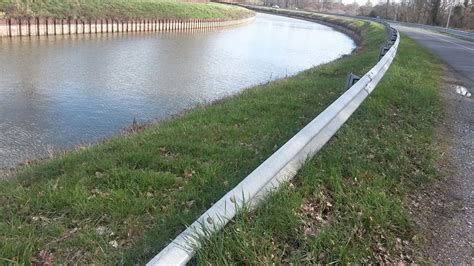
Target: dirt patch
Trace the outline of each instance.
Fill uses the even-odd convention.
[[[318,194],[303,202],[300,207],[297,213],[301,221],[301,225],[298,231],[302,232],[305,238],[310,237],[316,236],[321,229],[329,225],[331,221],[333,214],[333,201],[330,192],[326,189],[322,189]]]
[[[6,179],[12,176],[14,172],[14,170],[7,169],[1,168],[0,169],[0,180]]]
[[[474,86],[456,75],[453,71],[447,70],[446,77],[443,82],[444,86],[440,94],[443,99],[445,111],[445,118],[441,125],[440,135],[443,154],[439,164],[440,169],[444,176],[409,197],[408,209],[414,222],[420,228],[424,238],[424,252],[426,256],[432,263],[444,265],[449,264],[474,264],[474,207],[473,203],[474,193],[474,142],[474,102],[472,98],[464,97],[456,92],[457,85],[462,85],[472,91]]]

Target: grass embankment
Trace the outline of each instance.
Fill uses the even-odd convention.
[[[403,207],[407,194],[416,190],[424,183],[440,175],[435,166],[438,156],[436,127],[442,113],[439,92],[442,69],[440,63],[413,41],[402,37],[397,56],[384,78],[375,91],[348,122],[319,154],[305,165],[292,182],[269,198],[268,202],[253,213],[243,212],[222,231],[206,243],[204,248],[199,251],[195,262],[206,264],[227,264],[239,263],[265,265],[276,263],[309,263],[338,264],[380,262],[385,263],[425,261],[419,250],[422,238],[410,222],[407,213]]]
[[[142,262],[152,257],[193,220],[242,179],[341,94],[347,72],[364,73],[376,63],[379,45],[384,41],[384,30],[379,26],[359,21],[353,23],[363,28],[362,50],[355,55],[304,72],[293,77],[250,89],[209,107],[196,109],[183,116],[129,135],[114,138],[87,149],[79,149],[19,170],[17,177],[0,183],[0,259],[22,263],[52,261],[64,263],[83,263],[106,264]],[[388,242],[393,234],[410,229],[400,207],[398,193],[403,190],[406,177],[421,179],[430,174],[433,132],[432,127],[437,113],[436,80],[425,79],[430,71],[437,71],[432,60],[414,44],[403,39],[398,59],[374,95],[316,160],[311,162],[300,175],[293,191],[283,190],[267,205],[250,218],[243,216],[214,240],[225,245],[214,244],[201,253],[199,259],[219,260],[217,255],[224,254],[228,261],[265,261],[269,240],[274,238],[275,246],[287,250],[284,244],[300,238],[297,230],[302,221],[293,213],[303,198],[314,199],[317,207],[318,195],[329,195],[332,206],[329,213],[335,219],[329,232],[315,235],[314,248],[328,251],[327,259],[346,253],[354,262],[360,258],[350,253],[365,236],[367,243],[361,243],[360,249],[371,246],[381,233],[387,233]],[[244,232],[251,237],[233,247],[229,239],[245,239],[233,234],[243,219],[254,220]],[[253,230],[258,224],[268,226],[263,235],[257,236]],[[288,203],[277,200],[287,197]]]
[[[82,18],[91,19],[95,18],[126,19],[192,19],[201,19],[232,18],[236,19],[253,16],[253,12],[241,7],[212,3],[188,3],[175,1],[161,0],[67,0],[58,1],[54,0],[29,1],[22,0],[18,6],[17,0],[0,0],[0,19],[3,11],[3,16],[12,18],[31,17],[74,18]]]

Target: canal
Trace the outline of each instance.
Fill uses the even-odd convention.
[[[134,121],[144,122],[165,119],[192,107],[234,94],[250,86],[291,75],[311,67],[326,63],[351,52],[355,47],[354,42],[347,36],[328,27],[305,21],[259,13],[255,22],[244,26],[206,32],[201,31],[187,32],[109,34],[0,39],[0,168],[11,167],[22,161],[45,155],[52,150],[59,150],[94,142],[118,133]]]

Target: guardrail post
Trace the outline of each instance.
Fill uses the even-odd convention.
[[[346,78],[344,89],[344,92],[348,90],[351,87],[358,81],[362,78],[352,73],[349,73]]]
[[[395,42],[397,38],[397,31],[395,30],[393,30],[392,35],[390,39],[392,42]]]
[[[379,52],[379,56],[378,60],[380,61],[381,58],[386,54],[389,49],[386,44],[383,44],[380,49]]]

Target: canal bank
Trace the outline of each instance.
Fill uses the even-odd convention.
[[[245,8],[214,3],[199,3],[165,2],[157,0],[142,1],[133,1],[109,0],[99,2],[84,0],[58,5],[55,1],[29,2],[14,3],[6,0],[0,0],[0,37],[33,36],[44,36],[108,33],[127,32],[199,30],[204,29],[208,30],[244,24],[253,21],[255,14]]]
[[[22,169],[13,180],[2,182],[1,192],[2,200],[0,228],[3,233],[0,257],[21,262],[52,260],[60,262],[101,263],[114,261],[129,262],[146,261],[214,201],[235,185],[274,151],[340,95],[347,72],[365,73],[377,60],[379,46],[386,37],[381,26],[357,21],[344,21],[349,24],[360,27],[363,38],[361,48],[356,54],[284,79],[253,88],[204,108],[198,108],[180,117],[125,136],[113,138],[100,145],[73,151]],[[357,113],[358,119],[348,124],[329,146],[334,151],[317,157],[329,161],[317,164],[304,182],[292,184],[308,194],[295,193],[297,198],[311,197],[314,187],[309,181],[324,184],[332,201],[324,202],[324,206],[338,206],[343,221],[361,217],[357,224],[369,241],[362,247],[377,247],[377,233],[386,233],[390,240],[394,240],[393,227],[409,236],[409,229],[391,220],[398,217],[398,197],[391,198],[393,191],[385,189],[397,188],[397,177],[407,176],[421,166],[431,166],[433,136],[432,125],[436,115],[436,79],[425,83],[423,79],[429,72],[438,71],[434,60],[412,43],[402,44],[398,54],[409,53],[411,57],[393,61],[398,71],[409,62],[414,68],[382,81],[381,86],[385,83],[385,90],[378,88],[370,102],[376,102]],[[266,224],[283,238],[290,237],[300,221],[289,215],[281,224]],[[356,232],[355,237],[344,235],[350,227],[348,223],[338,228],[342,234],[340,241],[346,240],[344,247],[357,248],[360,233]],[[418,155],[417,165],[413,165],[405,158],[414,152]],[[386,151],[387,145],[403,154],[402,159]],[[285,215],[295,210],[292,206],[281,204]],[[359,204],[368,204],[367,209],[381,212],[383,220]],[[394,211],[394,216],[384,216],[391,211],[376,209],[380,205]],[[414,64],[421,59],[430,62],[430,67]],[[248,254],[240,256],[240,261],[254,261]],[[355,211],[344,217],[345,205]],[[368,253],[365,249],[363,255],[350,257],[357,261]],[[365,182],[354,184],[354,177]],[[356,189],[340,193],[341,188]],[[431,107],[419,103],[433,102]],[[214,246],[215,255],[222,250]],[[425,177],[425,171],[421,171],[418,177]],[[365,196],[374,195],[368,203]],[[267,216],[272,221],[276,212]],[[247,222],[248,230],[255,225]],[[338,252],[327,249],[336,257]],[[267,257],[261,252],[260,260]],[[420,78],[414,71],[424,74]],[[224,238],[234,241],[227,234]],[[204,251],[200,258],[207,258]]]
[[[252,14],[244,8],[237,8],[215,3],[211,3],[206,0],[174,1],[152,0],[104,0],[100,1],[92,0],[62,0],[60,3],[54,0],[30,1],[22,1],[0,0],[0,18],[12,18],[12,19],[41,17],[55,19],[108,19],[129,20],[138,18],[144,19],[240,19]]]
[[[249,17],[238,19],[142,19],[126,20],[104,19],[62,19],[36,18],[0,19],[0,37],[39,36],[73,35],[82,34],[113,33],[152,32],[187,31],[200,30],[213,30],[222,28],[247,24],[255,21],[255,15],[249,15]]]

